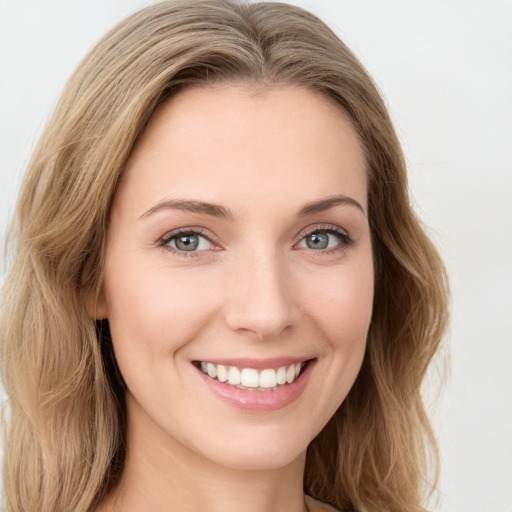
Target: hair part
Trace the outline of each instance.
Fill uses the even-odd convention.
[[[3,383],[8,395],[9,412],[5,427],[4,487],[8,511],[91,511],[117,483],[123,467],[126,436],[126,421],[123,384],[113,356],[107,322],[96,323],[90,310],[91,298],[100,292],[111,201],[126,162],[155,108],[182,88],[227,83],[272,87],[289,84],[309,88],[334,101],[349,118],[360,139],[367,162],[369,215],[376,270],[374,310],[363,367],[346,400],[308,449],[304,485],[306,493],[343,511],[376,510],[421,512],[429,446],[436,459],[435,441],[421,400],[420,385],[445,330],[447,319],[447,279],[439,255],[425,234],[410,205],[404,159],[384,103],[368,74],[350,51],[324,23],[300,8],[278,3],[241,4],[226,0],[165,1],[137,12],[112,29],[85,58],[70,79],[30,161],[13,223],[15,258],[4,287],[0,330]]]

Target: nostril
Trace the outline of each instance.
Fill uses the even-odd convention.
[[[228,287],[224,308],[225,320],[230,329],[244,334],[250,334],[260,341],[267,339],[273,339],[281,333],[286,328],[297,324],[300,319],[296,297],[292,292],[289,280],[285,279],[286,271],[276,265],[276,261],[265,258],[265,261],[250,269],[245,268],[241,271],[232,273],[233,285]]]

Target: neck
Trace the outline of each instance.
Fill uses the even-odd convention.
[[[130,421],[126,462],[122,477],[118,485],[98,512],[130,512],[179,510],[185,512],[200,510],[206,512],[267,512],[280,511],[301,512],[305,510],[303,491],[303,476],[305,461],[305,453],[284,467],[256,469],[245,469],[225,467],[207,459],[153,427],[148,431],[148,425],[142,425],[140,421]]]

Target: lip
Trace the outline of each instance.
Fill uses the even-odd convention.
[[[253,368],[259,370],[306,362],[301,374],[295,379],[293,383],[284,385],[275,390],[263,391],[247,390],[223,383],[209,377],[196,367],[198,375],[206,385],[211,392],[223,401],[236,408],[247,411],[258,412],[266,412],[277,411],[284,408],[297,400],[304,391],[317,359],[299,358],[274,358],[265,360],[243,359],[206,359],[204,362],[208,362],[241,368]]]

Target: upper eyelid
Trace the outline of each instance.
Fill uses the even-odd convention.
[[[174,238],[182,234],[193,233],[200,236],[204,238],[214,245],[220,245],[219,241],[215,235],[204,228],[194,227],[186,227],[182,228],[178,228],[167,232],[157,240],[157,245],[164,245],[168,243]]]
[[[350,236],[347,230],[339,226],[334,224],[329,224],[323,223],[321,224],[317,224],[309,226],[305,228],[300,231],[296,238],[296,242],[300,241],[306,236],[317,231],[328,231],[330,230],[346,236],[350,238]]]

